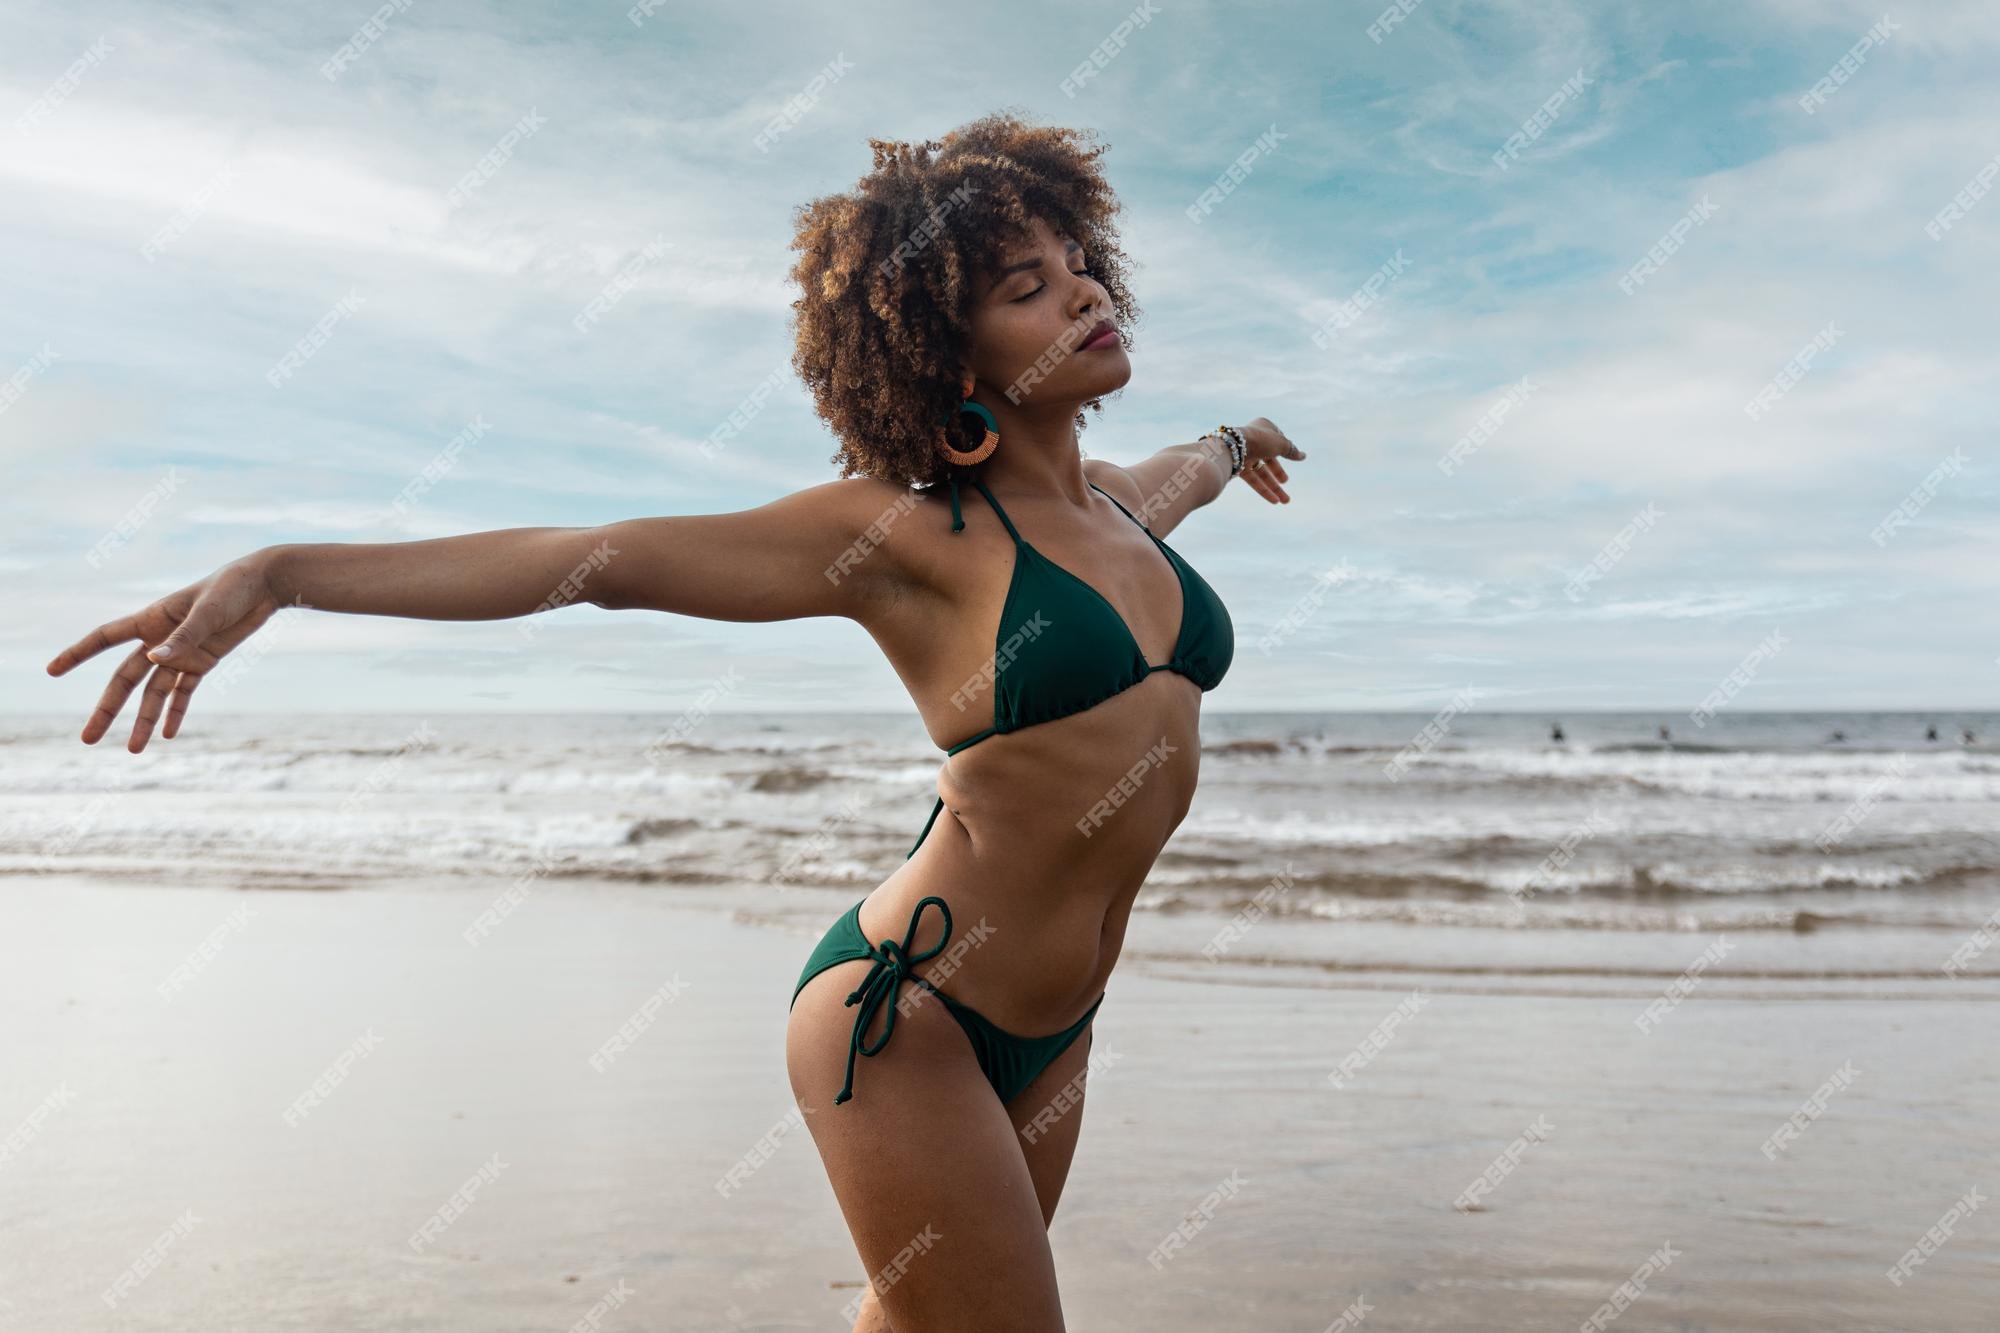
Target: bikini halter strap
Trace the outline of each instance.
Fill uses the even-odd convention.
[[[980,477],[973,475],[972,480],[974,485],[986,499],[1007,530],[1011,538],[1018,543],[1022,540],[1007,514]],[[952,475],[952,503],[954,519],[953,532],[959,531],[964,527],[960,513],[956,470]]]

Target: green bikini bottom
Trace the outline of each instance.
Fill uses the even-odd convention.
[[[874,1056],[887,1044],[897,1015],[896,989],[901,982],[912,981],[935,994],[970,1039],[981,1070],[1004,1104],[1019,1094],[1084,1031],[1105,999],[1102,993],[1083,1016],[1063,1031],[1045,1036],[1023,1037],[999,1028],[970,1007],[960,1004],[909,969],[942,952],[951,934],[950,910],[943,899],[933,895],[924,897],[916,906],[903,941],[885,939],[878,947],[870,944],[858,923],[862,899],[845,912],[822,937],[807,960],[794,992],[793,1005],[807,981],[830,966],[850,960],[872,959],[875,963],[845,1003],[860,1006],[851,1037],[844,1087],[833,1100],[836,1105],[851,1099],[856,1055]],[[944,929],[935,947],[914,954],[910,952],[924,908],[934,903],[942,914]],[[872,1044],[864,1044],[865,1031],[879,1010],[885,1014],[881,1032]]]

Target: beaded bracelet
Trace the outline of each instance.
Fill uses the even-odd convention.
[[[1202,438],[1221,438],[1231,455],[1231,466],[1230,475],[1233,478],[1242,472],[1248,444],[1239,430],[1231,426],[1224,425],[1207,434]]]

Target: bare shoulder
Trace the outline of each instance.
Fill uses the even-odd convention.
[[[1081,462],[1086,479],[1110,494],[1142,523],[1146,523],[1143,492],[1137,482],[1123,467],[1102,459],[1086,458]]]

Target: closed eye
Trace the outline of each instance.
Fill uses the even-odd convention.
[[[1015,299],[1011,303],[1020,303],[1036,296],[1047,289],[1047,285],[1045,284]],[[1087,265],[1079,270],[1070,270],[1078,275],[1090,277],[1094,280],[1100,280],[1095,272]]]

